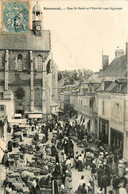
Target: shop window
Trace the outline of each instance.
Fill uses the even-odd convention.
[[[42,71],[43,69],[43,61],[42,56],[38,55],[35,60],[35,70],[38,71]]]
[[[120,152],[122,158],[123,148],[123,133],[120,132],[116,130],[111,128],[111,144],[114,150],[117,151],[115,150],[120,149]]]
[[[22,71],[23,67],[23,57],[20,53],[17,57],[17,71]]]
[[[102,101],[102,115],[106,114],[105,113],[105,101]]]

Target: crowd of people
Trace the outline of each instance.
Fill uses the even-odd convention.
[[[60,169],[55,171],[56,177],[62,175],[63,188],[68,190],[72,190],[72,168],[76,168],[79,172],[83,172],[83,175],[85,169],[91,171],[91,176],[87,185],[84,180],[83,184],[78,186],[76,193],[87,193],[92,194],[97,192],[101,193],[104,191],[105,194],[108,192],[111,193],[128,193],[127,172],[127,163],[119,157],[112,152],[112,150],[106,151],[103,144],[101,142],[97,144],[98,148],[98,153],[92,152],[92,150],[87,147],[82,148],[80,152],[76,151],[74,154],[74,144],[71,137],[71,132],[75,130],[78,137],[78,141],[84,139],[83,135],[87,136],[87,141],[91,141],[88,137],[87,131],[82,126],[80,130],[76,120],[74,120],[71,124],[68,115],[66,118],[64,117],[54,119],[55,124],[53,134],[53,138],[55,138],[52,145],[51,149],[54,149],[57,165],[57,169]],[[95,184],[97,179],[99,192],[94,189],[96,189]],[[84,129],[86,131],[81,131]],[[58,156],[60,152],[60,157]],[[109,190],[106,188],[110,188]],[[60,162],[59,159],[60,158]]]
[[[41,156],[44,161],[48,155],[54,159],[55,163],[53,163],[54,167],[51,171],[49,176],[51,181],[53,181],[53,188],[55,194],[68,194],[72,193],[81,194],[89,194],[102,193],[106,194],[109,193],[120,194],[124,194],[128,193],[128,174],[127,162],[122,159],[117,157],[114,153],[112,149],[106,150],[104,145],[101,141],[97,141],[95,145],[97,147],[97,151],[92,151],[88,145],[93,141],[94,136],[91,136],[85,128],[77,121],[75,116],[69,112],[67,112],[58,116],[53,115],[53,116],[48,118],[44,121],[39,122],[36,120],[29,120],[29,125],[31,126],[31,130],[35,132],[35,134],[32,140],[32,144],[36,146],[34,148],[37,152],[41,151]],[[74,191],[73,178],[73,170],[77,170],[81,174],[81,178],[78,182],[78,187]],[[31,192],[35,193],[39,193],[39,178],[35,178],[32,183],[32,188]],[[36,158],[37,165],[45,165],[45,170],[49,168],[46,163],[41,163],[38,157],[38,161]],[[8,161],[6,151],[3,160],[3,164],[8,166]],[[45,145],[42,150],[40,148],[40,141],[39,134],[43,134],[42,135],[41,143]],[[86,174],[87,171],[91,173],[87,183],[85,180]],[[8,151],[12,151],[12,146],[11,141],[8,144]],[[76,150],[75,147],[80,145],[81,142],[82,146]],[[7,193],[9,193],[8,189],[9,185],[6,186]]]

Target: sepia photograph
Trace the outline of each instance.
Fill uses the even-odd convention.
[[[128,194],[128,0],[114,0],[37,0],[0,0],[0,194]]]

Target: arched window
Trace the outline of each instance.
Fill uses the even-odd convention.
[[[51,74],[51,60],[49,60],[47,64],[46,70],[48,75],[50,72]]]
[[[20,114],[24,114],[24,109],[23,105],[19,104],[16,106],[16,113]]]
[[[20,53],[17,57],[17,71],[22,71],[23,67],[23,57]]]
[[[38,55],[36,58],[35,63],[35,70],[40,71],[44,70],[43,69],[43,61],[42,56]]]

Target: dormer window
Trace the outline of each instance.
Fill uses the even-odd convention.
[[[120,92],[121,90],[121,83],[117,83],[117,92]]]
[[[120,92],[121,90],[121,84],[118,79],[115,80],[116,88],[116,92]]]
[[[92,93],[93,91],[94,93],[94,85],[91,83],[89,83],[88,90],[88,92]]]

